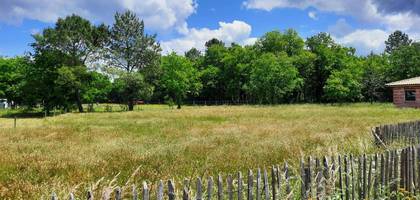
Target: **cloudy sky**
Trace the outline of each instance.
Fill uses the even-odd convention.
[[[30,51],[28,44],[33,41],[31,35],[37,33],[46,27],[53,26],[55,19],[74,13],[82,16],[96,23],[104,22],[111,25],[113,21],[113,14],[117,11],[123,11],[129,9],[137,13],[139,17],[145,21],[147,33],[158,33],[158,39],[165,53],[172,51],[181,53],[193,47],[203,50],[205,41],[214,37],[229,43],[252,44],[255,40],[266,32],[273,30],[284,30],[288,28],[296,29],[302,37],[306,38],[319,32],[328,32],[341,44],[355,47],[361,56],[370,52],[382,52],[384,47],[384,41],[391,32],[398,29],[407,32],[413,39],[420,39],[420,0],[276,0],[115,0],[0,0],[0,55],[13,56],[22,54],[26,51]]]

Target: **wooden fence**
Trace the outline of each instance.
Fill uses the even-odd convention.
[[[396,200],[399,195],[412,196],[420,193],[420,146],[411,145],[403,149],[387,150],[383,153],[357,156],[349,155],[326,156],[321,158],[308,158],[300,160],[300,166],[290,167],[287,162],[282,165],[273,166],[269,169],[258,169],[254,171],[250,170],[245,174],[241,172],[232,175],[201,178],[190,180],[186,179],[181,183],[174,180],[160,181],[156,183],[144,182],[140,188],[135,187],[137,186],[105,188],[100,191],[89,191],[76,199],[104,199],[114,199],[173,200],[177,199],[188,200],[192,199],[199,200],[246,200],[313,199],[381,199],[385,197]],[[383,145],[391,144],[395,140],[402,140],[411,143],[418,142],[420,126],[420,122],[410,122],[393,125],[380,126],[373,129],[373,134],[378,144]],[[72,200],[77,198],[71,192],[66,199]],[[58,199],[53,192],[51,199]]]
[[[379,144],[385,145],[390,144],[396,142],[401,142],[413,144],[419,144],[420,142],[420,121],[415,121],[411,122],[401,123],[396,124],[384,125],[376,127],[372,130],[372,132],[376,140],[376,143]]]

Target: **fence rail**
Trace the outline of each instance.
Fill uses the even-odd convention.
[[[290,168],[287,162],[273,166],[269,169],[262,169],[250,170],[244,175],[240,172],[226,176],[218,175],[215,179],[211,176],[204,178],[198,178],[194,180],[185,179],[182,184],[175,180],[161,181],[156,183],[144,182],[139,189],[134,185],[128,190],[121,187],[111,188],[104,188],[99,191],[88,190],[85,195],[77,198],[90,200],[97,199],[107,200],[112,199],[131,199],[135,200],[140,199],[146,200],[153,199],[161,200],[165,199],[172,200],[178,199],[187,200],[193,199],[198,200],[265,200],[296,199],[375,199],[386,198],[397,199],[398,195],[412,196],[420,193],[420,146],[413,146],[420,139],[420,121],[374,127],[372,132],[378,145],[388,145],[395,141],[408,142],[409,146],[402,149],[388,150],[382,153],[357,156],[351,154],[347,155],[326,156],[321,158],[314,158],[310,157],[300,160],[300,167]],[[71,193],[66,198],[72,200],[76,199],[75,194]],[[51,199],[58,199],[55,193],[51,194]]]

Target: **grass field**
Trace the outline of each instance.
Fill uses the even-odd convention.
[[[395,108],[390,104],[352,104],[338,106],[324,105],[241,106],[209,106],[185,107],[181,110],[171,109],[164,105],[142,106],[140,110],[132,112],[92,113],[72,113],[46,118],[26,118],[17,120],[17,129],[13,128],[13,118],[0,118],[0,199],[25,199],[37,197],[52,191],[68,192],[74,188],[84,188],[103,177],[107,180],[111,180],[119,173],[117,181],[124,184],[128,180],[139,183],[144,180],[154,181],[160,179],[191,177],[210,174],[214,175],[218,172],[228,173],[251,168],[266,167],[286,160],[294,164],[303,155],[321,155],[338,153],[360,153],[378,151],[373,145],[370,130],[375,125],[420,119],[420,110]],[[132,177],[132,173],[138,168],[137,173]]]

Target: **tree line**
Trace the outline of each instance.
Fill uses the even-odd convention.
[[[301,38],[294,29],[267,32],[252,45],[227,44],[217,39],[211,39],[205,43],[205,52],[193,48],[182,55],[171,53],[163,56],[155,35],[145,34],[144,23],[133,12],[115,13],[114,22],[111,26],[103,24],[96,25],[78,15],[73,15],[58,19],[54,27],[44,29],[42,33],[33,35],[32,51],[23,57],[0,58],[0,98],[6,98],[16,106],[31,108],[41,106],[48,114],[53,108],[67,111],[78,108],[79,112],[84,112],[83,104],[89,104],[109,102],[126,104],[131,111],[138,100],[163,101],[177,105],[180,109],[183,102],[191,100],[226,100],[234,102],[246,101],[261,104],[271,104],[305,102],[316,103],[335,103],[367,101],[386,101],[390,99],[390,93],[384,83],[420,75],[420,44],[411,40],[407,34],[396,30],[385,42],[386,47],[383,53],[358,56],[354,48],[340,45],[327,33],[322,32],[305,39]]]

